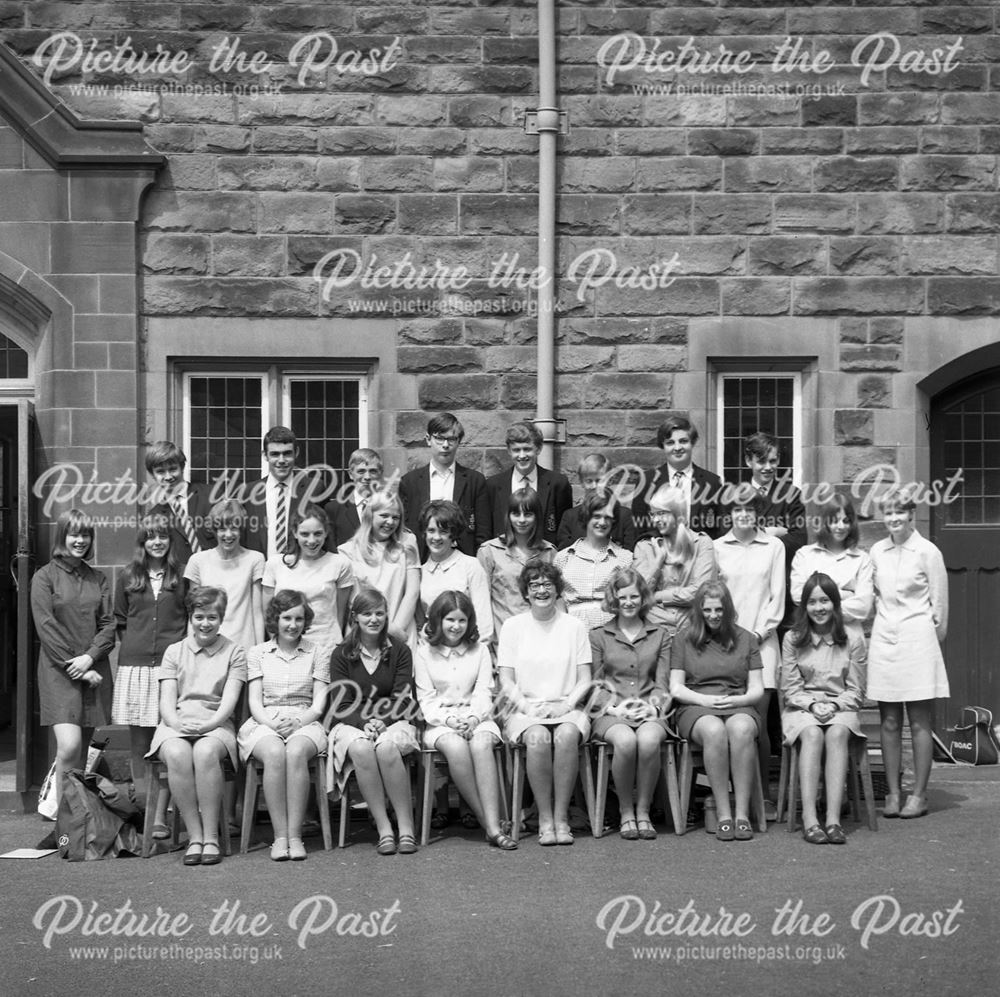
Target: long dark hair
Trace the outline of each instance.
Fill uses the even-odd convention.
[[[380,634],[379,645],[383,653],[390,647],[390,641],[388,633],[389,621],[387,600],[381,592],[369,586],[363,586],[354,597],[350,606],[348,631],[341,646],[347,659],[351,661],[359,661],[362,645],[357,618],[360,614],[382,607],[386,613],[385,623]]]
[[[543,512],[540,500],[536,491],[530,488],[522,488],[510,493],[504,524],[504,532],[500,535],[508,549],[516,544],[516,536],[510,522],[510,517],[512,513],[516,512],[533,514],[535,518],[534,527],[528,539],[528,547],[534,549],[542,546],[543,534]]]
[[[470,598],[463,592],[455,590],[447,590],[440,593],[434,600],[428,610],[424,634],[430,646],[438,647],[445,643],[443,621],[446,616],[455,611],[463,613],[467,618],[468,622],[466,631],[460,643],[468,649],[473,647],[479,640],[479,634],[474,606]]]
[[[125,591],[138,593],[146,590],[149,580],[148,554],[145,549],[145,543],[152,536],[165,536],[169,542],[164,561],[164,573],[162,589],[166,591],[173,591],[182,581],[182,570],[176,554],[170,528],[170,521],[166,514],[154,514],[143,516],[138,531],[132,560],[126,566],[123,572]]]
[[[703,648],[714,637],[727,652],[732,651],[736,645],[737,632],[735,607],[728,588],[722,581],[708,581],[700,585],[692,601],[693,610],[688,628],[688,640],[690,644],[699,649]],[[704,601],[709,598],[715,598],[721,600],[723,612],[722,620],[719,630],[715,634],[706,626],[703,610]]]
[[[810,643],[812,632],[812,622],[808,615],[807,604],[810,595],[817,586],[830,599],[833,605],[831,636],[835,644],[843,646],[847,641],[841,606],[842,602],[838,587],[830,576],[821,572],[814,572],[808,578],[803,586],[801,599],[795,613],[793,626],[790,632],[794,646],[802,647]]]
[[[302,556],[301,548],[296,535],[299,526],[308,519],[315,519],[319,522],[328,537],[330,533],[330,522],[325,512],[319,505],[309,504],[299,510],[292,516],[289,543],[289,549],[281,556],[286,567],[294,569]]]

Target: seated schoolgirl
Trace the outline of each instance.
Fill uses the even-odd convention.
[[[328,789],[335,780],[342,793],[353,770],[379,836],[377,851],[379,855],[410,854],[417,851],[409,773],[403,756],[419,749],[413,721],[417,712],[412,686],[412,656],[407,644],[389,634],[389,608],[384,594],[366,586],[361,588],[352,600],[347,637],[331,656],[331,699],[325,724],[330,727],[329,750],[332,762],[328,770]],[[399,832],[398,845],[387,810],[386,795],[395,811]]]
[[[799,774],[802,793],[804,840],[814,844],[845,844],[847,840],[839,821],[848,762],[850,736],[863,737],[858,712],[864,700],[867,656],[864,636],[857,628],[845,628],[839,586],[828,574],[815,572],[805,581],[793,628],[784,637],[780,684],[783,699],[782,726],[786,745],[799,741]],[[821,825],[817,816],[817,794],[825,747],[825,768],[826,826]]]
[[[228,604],[225,591],[201,585],[192,589],[187,598],[191,635],[167,648],[158,670],[161,721],[154,734],[148,758],[157,755],[166,765],[171,793],[187,829],[189,842],[184,859],[184,865],[214,865],[221,861],[218,832],[224,782],[222,766],[227,756],[234,768],[237,764],[237,745],[232,717],[247,677],[245,650],[219,633]]]
[[[499,812],[499,788],[493,752],[500,739],[500,729],[490,717],[493,707],[492,682],[492,659],[488,646],[480,642],[476,614],[470,597],[461,591],[444,591],[436,597],[429,608],[422,638],[418,644],[414,669],[418,700],[427,726],[424,735],[424,747],[435,749],[446,757],[451,777],[483,828],[489,843],[503,850],[514,850],[518,844],[501,830]]]
[[[274,861],[304,860],[307,856],[302,837],[302,826],[309,793],[309,760],[326,750],[327,737],[320,720],[323,714],[330,675],[328,658],[303,635],[313,621],[313,612],[303,592],[280,589],[269,602],[265,622],[272,639],[247,651],[250,718],[241,726],[238,736],[241,757],[247,762],[252,755],[263,763],[263,789],[274,834],[270,855]]]

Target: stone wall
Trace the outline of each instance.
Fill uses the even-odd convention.
[[[749,0],[681,6],[672,1],[639,5],[561,2],[558,13],[561,106],[569,113],[570,132],[559,141],[557,414],[568,420],[567,466],[591,446],[651,463],[655,422],[672,406],[706,415],[674,381],[688,369],[693,326],[707,319],[763,319],[792,342],[799,320],[835,319],[834,369],[842,375],[816,434],[816,445],[841,448],[844,479],[866,461],[923,446],[877,414],[894,406],[917,418],[916,374],[926,373],[927,350],[908,344],[910,327],[936,317],[958,332],[948,355],[960,350],[962,322],[1000,313],[998,154],[1000,150],[1000,48],[997,5],[854,3],[789,6]],[[534,412],[534,326],[523,291],[488,280],[499,259],[529,272],[535,265],[537,140],[521,129],[522,113],[537,104],[536,12],[530,3],[237,4],[111,2],[0,3],[0,37],[27,60],[54,32],[69,31],[106,49],[129,38],[133,48],[188,54],[186,83],[228,89],[207,95],[112,89],[157,79],[123,71],[81,72],[78,64],[54,75],[52,88],[84,117],[141,119],[148,142],[170,159],[141,211],[141,312],[148,317],[327,318],[336,331],[353,322],[348,298],[378,302],[386,293],[352,286],[324,298],[312,270],[325,253],[344,248],[384,264],[465,266],[475,280],[457,296],[493,313],[431,315],[419,309],[448,291],[397,292],[398,371],[417,379],[416,406],[395,410],[395,433],[374,442],[400,461],[423,439],[424,410],[455,409],[467,423],[470,446],[488,471],[496,467],[505,423]],[[371,75],[327,69],[299,80],[288,56],[305,35],[328,31],[351,69],[350,50],[377,51],[385,64]],[[581,287],[580,274],[609,253],[624,284],[671,259],[667,287]],[[714,72],[650,72],[628,67],[642,36],[647,53],[681,52],[716,63]],[[227,37],[256,62],[210,71],[209,59]],[[881,37],[883,63],[898,45],[892,65],[865,67]],[[235,93],[248,85],[281,89],[277,95]],[[724,51],[749,71],[724,73]],[[788,86],[788,93],[747,94],[750,87]],[[75,89],[80,81],[111,87],[106,94]],[[276,352],[294,355],[294,341],[275,345]]]

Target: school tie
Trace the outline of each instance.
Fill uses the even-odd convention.
[[[674,487],[676,488],[683,489],[685,477],[683,473],[678,471],[674,475]]]
[[[288,519],[287,512],[287,483],[281,480],[277,485],[277,500],[274,533],[275,553],[280,556],[286,552]]]
[[[186,539],[192,554],[200,551],[201,547],[197,534],[186,507],[186,501],[176,494],[170,501],[177,525]]]
[[[521,482],[519,488],[522,489],[530,489],[531,487],[530,478],[527,476],[522,476]]]

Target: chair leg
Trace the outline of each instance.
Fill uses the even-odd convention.
[[[340,801],[340,807],[338,847],[342,849],[346,847],[346,841],[350,808],[349,801],[349,780],[347,780],[342,791]]]
[[[259,787],[257,761],[252,757],[247,760],[244,790],[244,800],[240,841],[240,855],[248,852],[253,827],[255,822]]]
[[[878,831],[878,819],[875,804],[870,765],[867,748],[867,741],[858,739],[856,745],[851,745],[856,753],[856,761],[852,756],[852,762],[860,772],[860,776],[864,794],[868,828],[873,831]]]
[[[855,823],[859,823],[861,819],[860,812],[860,790],[859,775],[852,737],[848,755],[849,762],[848,767],[848,792],[852,819]]]
[[[523,795],[524,767],[523,746],[514,744],[511,748],[512,754],[512,768],[513,774],[512,779],[511,802],[512,837],[515,842],[519,841],[521,818],[521,811]]]
[[[420,840],[421,846],[427,846],[430,839],[430,831],[434,785],[434,769],[436,752],[421,753],[421,762],[423,769],[423,776],[422,791],[420,799],[421,813],[421,836]]]
[[[501,819],[509,824],[511,819],[510,808],[510,799],[508,793],[508,787],[503,760],[503,746],[498,743],[494,750],[494,758],[496,770]]]
[[[605,742],[597,743],[596,789],[595,794],[593,836],[598,838],[604,835],[604,821],[609,778],[609,745]]]
[[[686,828],[686,812],[681,809],[675,748],[673,744],[665,741],[661,750],[661,777],[664,783],[675,833],[683,833],[677,828]]]
[[[799,744],[796,740],[789,748],[788,779],[788,833],[795,833],[797,828],[797,799],[799,784]]]
[[[314,777],[313,782],[322,835],[324,850],[328,851],[332,849],[332,836],[330,820],[329,803],[326,793],[326,757],[317,754],[312,760]]]
[[[777,822],[780,823],[786,819],[786,808],[788,789],[789,774],[788,769],[790,753],[789,745],[783,744],[782,749],[779,777],[777,807]]]
[[[580,756],[582,782],[588,819],[591,825],[592,835],[599,836],[595,825],[596,813],[596,807],[593,774],[589,745],[581,745]]]
[[[153,840],[152,835],[155,817],[159,804],[160,794],[162,790],[160,775],[159,763],[148,759],[146,766],[146,778],[147,794],[146,809],[144,818],[141,854],[143,858],[149,858],[152,853]]]
[[[678,775],[678,781],[680,797],[679,803],[681,812],[681,818],[679,826],[675,827],[675,834],[679,836],[685,834],[687,829],[687,816],[690,804],[693,769],[691,747],[689,741],[682,741],[680,748],[681,753],[680,768]]]
[[[753,781],[751,789],[751,813],[757,815],[757,833],[767,833],[767,825],[763,784],[759,766],[755,765]]]

